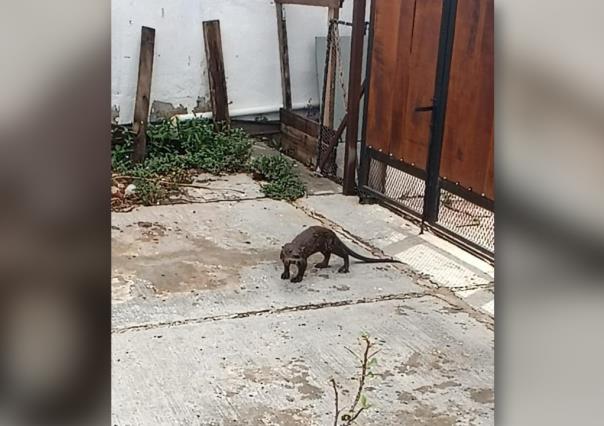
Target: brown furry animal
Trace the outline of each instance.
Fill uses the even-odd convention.
[[[344,265],[338,269],[338,272],[343,273],[349,272],[349,255],[364,262],[365,263],[402,263],[394,259],[385,259],[369,258],[361,255],[353,251],[342,242],[332,230],[319,226],[312,226],[302,232],[290,243],[283,245],[280,256],[280,258],[284,265],[284,271],[280,278],[285,279],[290,279],[290,265],[293,264],[297,266],[297,273],[295,277],[291,278],[291,282],[298,282],[302,281],[307,265],[307,259],[312,255],[319,252],[324,255],[324,260],[315,266],[319,268],[328,268],[331,254],[334,254],[344,259]]]

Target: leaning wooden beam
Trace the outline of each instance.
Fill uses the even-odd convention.
[[[282,5],[278,2],[276,2],[277,25],[278,31],[279,56],[280,58],[281,80],[283,104],[284,109],[292,110],[291,82],[290,81],[289,56],[288,49],[287,32],[286,21]]]
[[[334,8],[340,8],[342,0],[275,0],[275,4],[292,4],[297,5],[318,6]]]
[[[336,70],[338,58],[337,57],[337,50],[335,47],[335,39],[334,41],[336,26],[338,24],[332,24],[333,21],[337,21],[339,18],[339,8],[330,8],[328,12],[328,30],[332,32],[332,36],[326,39],[332,41],[326,46],[329,51],[327,69],[325,100],[324,99],[322,124],[326,127],[332,129],[334,125],[335,97],[336,89]]]
[[[352,25],[351,52],[349,78],[348,101],[348,129],[346,133],[346,144],[344,166],[343,191],[344,195],[353,195],[355,192],[355,178],[357,162],[357,151],[358,129],[360,105],[361,81],[365,26],[366,0],[354,0]]]
[[[212,108],[213,120],[217,126],[220,122],[230,127],[230,118],[228,104],[228,99],[226,81],[223,58],[221,37],[220,24],[219,20],[203,21],[203,28],[205,44],[205,50],[208,67],[209,86]]]
[[[325,149],[326,153],[320,161],[319,165],[318,170],[322,172],[323,168],[324,168],[325,164],[330,156],[330,154],[333,150],[338,142],[347,126],[348,122],[348,114],[346,113],[343,118],[333,138],[330,142],[326,150]],[[364,95],[366,88],[366,82],[364,82],[361,89],[360,98]]]
[[[146,133],[149,115],[150,97],[154,52],[155,29],[143,26],[141,30],[141,45],[139,57],[139,64],[137,89],[133,121],[134,143],[132,158],[132,162],[139,163],[145,159],[146,145]]]

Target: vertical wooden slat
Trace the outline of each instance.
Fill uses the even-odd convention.
[[[205,44],[205,50],[208,67],[209,86],[213,117],[215,123],[223,123],[229,126],[230,122],[226,81],[223,58],[220,25],[219,20],[203,21],[203,28]]]
[[[335,47],[335,41],[332,36],[330,45],[326,47],[330,48],[329,59],[327,66],[327,76],[326,81],[327,87],[323,109],[323,118],[322,122],[325,127],[332,128],[334,127],[335,95],[336,91],[336,73],[338,57],[337,56],[337,50]],[[339,19],[339,8],[329,8],[328,13],[328,28],[331,28],[331,22]]]
[[[374,149],[388,152],[390,134],[392,126],[392,106],[395,99],[395,94],[392,87],[392,82],[395,77],[398,37],[401,1],[388,1],[375,1],[375,7],[373,27],[374,35],[372,50],[371,79],[369,83],[369,97],[367,121],[366,144]]]
[[[488,199],[494,200],[493,168],[494,76],[494,4],[493,0],[458,0],[457,19],[453,50],[445,124],[440,175],[478,194],[484,193]]]
[[[391,111],[391,124],[390,133],[385,133],[386,139],[390,141],[389,147],[387,152],[395,155],[398,160],[402,160],[403,154],[398,150],[401,146],[405,130],[404,126],[406,114],[406,108],[409,89],[411,54],[411,50],[414,31],[414,17],[417,0],[404,0],[400,2],[398,25],[398,31],[390,35],[397,40],[396,53],[389,60],[395,63],[394,73],[389,77],[389,81],[383,83],[389,87],[393,94],[394,98]]]
[[[409,75],[405,109],[406,111],[402,123],[403,131],[401,135],[402,140],[398,144],[398,149],[393,150],[395,157],[415,166],[425,170],[430,136],[431,111],[416,111],[416,108],[432,105],[433,101],[439,40],[439,31],[434,30],[440,28],[442,9],[442,0],[422,0],[416,2],[413,26],[413,32],[409,67],[407,71]],[[395,138],[392,143],[397,143]]]
[[[366,5],[366,0],[354,0],[353,12],[349,78],[348,101],[348,128],[346,134],[345,165],[343,181],[343,194],[352,196],[355,192],[355,178],[357,162],[357,145],[360,104],[360,96],[362,89],[362,66],[364,42]]]
[[[282,4],[278,3],[275,3],[276,9],[278,34],[279,54],[280,58],[281,80],[283,103],[283,107],[288,110],[292,109],[291,85],[290,78],[289,59],[286,21]]]
[[[146,133],[149,115],[151,84],[153,67],[154,51],[155,29],[147,27],[141,27],[141,45],[139,57],[139,64],[137,89],[133,121],[134,143],[134,147],[132,157],[133,162],[138,163],[142,162],[145,158],[146,146]]]

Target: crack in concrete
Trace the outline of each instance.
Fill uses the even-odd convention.
[[[395,300],[406,300],[419,298],[433,295],[429,292],[409,292],[411,293],[385,295],[371,298],[363,298],[355,300],[345,300],[293,306],[287,306],[279,308],[271,308],[230,314],[218,315],[180,320],[162,322],[146,324],[142,324],[113,328],[111,334],[122,334],[131,331],[142,331],[152,329],[167,328],[225,320],[245,318],[257,316],[261,316],[321,309],[372,303],[377,303]]]
[[[461,291],[466,291],[484,289],[494,289],[494,282],[487,282],[489,283],[477,284],[470,285],[464,286],[453,286],[449,287],[440,285],[437,285],[438,288],[446,288],[456,292]]]

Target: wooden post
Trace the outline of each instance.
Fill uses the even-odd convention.
[[[228,104],[228,99],[223,57],[220,26],[220,22],[217,20],[203,22],[203,28],[205,44],[205,50],[208,68],[209,86],[213,117],[215,125],[223,122],[226,126],[230,126],[230,120]]]
[[[137,88],[133,121],[134,143],[134,147],[132,157],[132,161],[136,163],[142,162],[145,158],[146,146],[146,133],[149,114],[151,85],[154,54],[154,49],[155,29],[143,26],[141,30],[141,45],[139,57],[139,66]]]
[[[360,100],[362,72],[362,66],[364,42],[365,26],[366,0],[354,0],[352,26],[351,52],[349,78],[348,101],[348,123],[346,135],[345,164],[343,184],[343,191],[344,195],[353,195],[355,192],[355,178],[357,162],[357,151],[358,129],[360,105]]]
[[[325,99],[323,107],[323,125],[331,129],[334,127],[335,96],[336,88],[336,71],[338,58],[337,57],[337,50],[334,44],[333,32],[331,39],[332,43],[326,47],[330,50],[328,58],[326,83],[327,87],[325,94]],[[328,13],[328,29],[332,28],[331,22],[339,20],[339,8],[329,8]],[[339,24],[333,24],[334,28]]]
[[[289,56],[288,49],[287,32],[286,21],[282,4],[278,3],[275,3],[276,9],[278,33],[278,38],[280,61],[282,94],[283,102],[283,109],[292,110],[291,82],[290,81]]]

